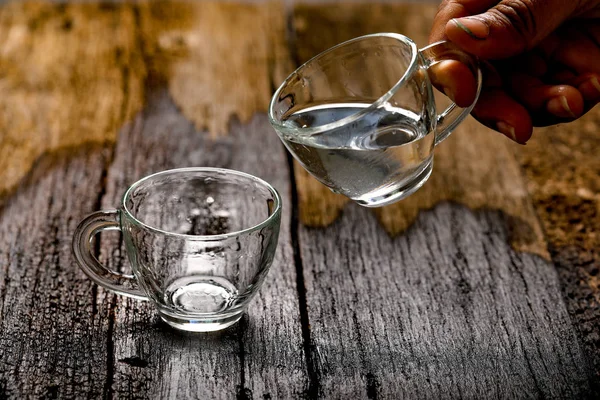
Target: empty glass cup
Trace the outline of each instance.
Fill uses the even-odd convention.
[[[476,101],[481,87],[481,73],[476,59],[447,42],[440,42],[418,50],[416,44],[409,38],[399,34],[381,33],[356,38],[336,46],[318,55],[300,67],[289,76],[273,96],[269,109],[270,122],[287,148],[306,170],[333,191],[344,195],[366,207],[378,207],[397,201],[411,194],[425,183],[432,171],[434,146],[442,142],[459,123],[468,115]],[[477,97],[469,107],[461,109],[453,105],[438,115],[428,72],[429,67],[445,60],[458,60],[469,68],[477,80]]]
[[[81,222],[74,235],[73,248],[76,259],[84,272],[96,283],[119,294],[153,302],[161,318],[175,328],[190,331],[212,331],[222,329],[238,321],[252,298],[260,288],[272,263],[277,245],[282,208],[280,196],[272,186],[258,178],[241,172],[215,168],[189,168],[165,171],[144,178],[135,183],[125,192],[120,209],[95,212]],[[95,258],[90,244],[93,236],[103,230],[121,230],[134,275],[126,275],[107,269]]]

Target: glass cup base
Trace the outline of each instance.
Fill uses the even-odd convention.
[[[244,311],[240,310],[238,313],[221,316],[218,315],[202,317],[187,318],[179,316],[167,315],[163,313],[159,314],[162,320],[172,327],[179,330],[191,332],[210,332],[222,330],[233,325],[239,321],[243,315]]]
[[[352,198],[353,201],[362,206],[372,208],[385,206],[396,202],[414,193],[423,186],[430,176],[433,168],[433,156],[423,167],[420,172],[407,183],[391,186],[384,189],[368,193],[357,198]]]

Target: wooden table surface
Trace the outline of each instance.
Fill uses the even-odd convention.
[[[430,181],[409,199],[379,210],[364,209],[326,190],[292,161],[269,124],[265,112],[274,89],[297,65],[325,48],[360,34],[384,31],[402,32],[423,45],[437,5],[365,2],[347,4],[255,2],[142,2],[110,4],[55,4],[40,2],[14,2],[0,6],[0,398],[159,398],[238,399],[591,398],[598,394],[600,366],[600,109],[596,108],[576,123],[540,129],[526,146],[517,145],[469,119],[436,150],[436,164]],[[219,166],[253,173],[272,183],[284,197],[285,209],[278,251],[266,283],[239,324],[220,333],[191,335],[177,332],[162,324],[149,304],[117,296],[92,284],[74,263],[70,243],[75,226],[88,212],[117,206],[125,187],[151,172],[182,166]],[[103,234],[96,244],[99,258],[112,268],[129,270],[118,234]]]

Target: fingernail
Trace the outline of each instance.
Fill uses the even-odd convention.
[[[502,121],[498,121],[496,124],[497,129],[506,136],[516,142],[518,142],[516,136],[514,127],[507,123]]]
[[[472,38],[478,40],[482,40],[486,39],[489,35],[489,26],[482,21],[478,19],[466,17],[465,18],[455,19],[451,20],[455,25],[461,29],[466,33]]]
[[[566,96],[559,96],[552,99],[548,101],[547,106],[548,111],[556,116],[566,118],[570,117],[574,119],[578,117],[571,111]]]
[[[590,82],[595,88],[598,92],[600,95],[600,83],[597,77],[592,77],[590,80]]]
[[[591,101],[597,101],[600,97],[600,83],[597,77],[593,77],[588,80],[582,83],[578,88],[579,90],[586,100]]]

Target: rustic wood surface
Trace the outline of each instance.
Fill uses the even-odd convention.
[[[296,295],[296,272],[294,268],[285,268],[294,264],[290,233],[291,209],[286,206],[282,223],[281,240],[270,277],[240,324],[224,332],[207,335],[187,335],[177,333],[161,324],[150,305],[109,295],[116,321],[112,328],[112,364],[113,380],[107,393],[117,398],[139,396],[153,398],[191,397],[228,399],[253,393],[258,397],[289,398],[302,393],[307,381],[303,352],[298,299]],[[109,208],[119,203],[124,187],[147,174],[169,168],[206,165],[234,169],[258,175],[270,182],[280,191],[285,205],[290,203],[290,182],[286,156],[278,142],[263,140],[271,130],[265,115],[255,116],[247,124],[233,123],[227,136],[213,141],[209,133],[195,130],[193,124],[184,117],[164,89],[148,96],[146,109],[120,134],[114,157],[106,176],[106,193],[103,197],[102,208]],[[110,250],[118,248],[118,234],[101,243],[106,264],[119,269],[124,259]],[[272,164],[282,168],[273,169]]]
[[[436,5],[375,3],[297,4],[272,2],[139,2],[108,4],[58,4],[47,2],[15,2],[0,6],[0,398],[217,398],[260,399],[311,398],[595,398],[600,378],[599,282],[600,256],[600,112],[597,108],[576,123],[542,130],[523,148],[469,120],[437,149],[432,180],[408,200],[373,211],[350,203],[321,186],[291,160],[268,123],[265,112],[272,91],[294,66],[335,43],[367,32],[390,31],[405,33],[423,45]],[[125,187],[147,174],[175,166],[222,166],[253,173],[273,183],[283,196],[285,206],[278,252],[267,282],[240,323],[220,333],[195,335],[176,332],[162,324],[149,304],[119,297],[92,284],[76,267],[69,247],[74,228],[87,212],[117,206]],[[102,234],[96,245],[101,260],[115,269],[129,269],[118,234]]]

